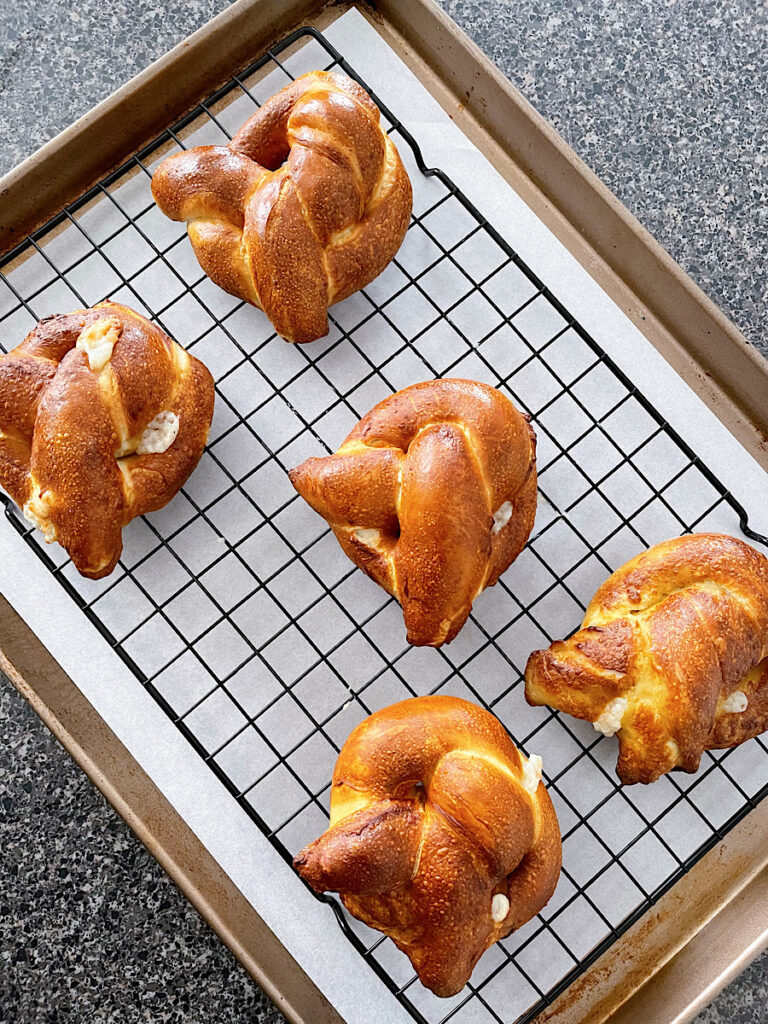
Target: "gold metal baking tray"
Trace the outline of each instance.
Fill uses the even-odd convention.
[[[768,468],[768,406],[765,402],[768,366],[730,323],[484,56],[430,0],[380,0],[376,3],[321,3],[310,0],[240,0],[0,180],[0,253],[6,252],[280,38],[303,24],[322,29],[350,6],[356,6],[415,73],[466,134],[764,468]],[[688,1020],[768,943],[768,855],[763,838],[768,826],[768,804],[753,810],[536,1020],[563,1023]],[[342,1020],[271,932],[131,756],[16,613],[0,597],[0,667],[290,1021],[312,1024]]]

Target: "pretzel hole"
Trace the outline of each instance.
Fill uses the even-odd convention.
[[[278,141],[273,138],[270,141],[271,145],[258,154],[258,162],[267,169],[274,172],[281,169],[286,162],[290,154],[291,147],[288,145],[287,140]]]
[[[398,786],[395,794],[395,798],[401,800],[415,800],[422,803],[426,797],[424,783],[420,780],[415,781],[409,781],[402,783]]]

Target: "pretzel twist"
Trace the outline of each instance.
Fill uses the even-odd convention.
[[[463,988],[483,951],[534,916],[553,894],[561,864],[560,834],[554,809],[540,778],[540,758],[524,759],[494,716],[474,704],[447,695],[409,699],[376,712],[356,727],[342,748],[333,775],[330,828],[296,857],[294,866],[316,891],[338,891],[347,909],[366,924],[388,934],[410,958],[422,982],[439,996],[450,996]]]
[[[411,184],[393,142],[379,125],[379,111],[365,91],[355,82],[338,73],[316,71],[304,75],[269,99],[240,129],[228,146],[201,146],[165,159],[153,176],[152,190],[159,207],[170,219],[187,221],[189,237],[201,267],[219,287],[263,309],[279,334],[291,342],[309,342],[328,332],[327,308],[365,286],[385,268],[400,247],[409,221],[412,202]]]
[[[495,582],[521,551],[533,525],[536,503],[535,435],[526,418],[497,389],[472,381],[444,379],[414,385],[383,400],[358,423],[334,455],[307,460],[289,473],[293,486],[330,525],[349,558],[401,602],[410,644],[439,646],[453,639],[466,621],[476,596]]]
[[[617,730],[620,750],[616,772],[623,783],[652,782],[673,768],[696,772],[703,750],[734,746],[768,728],[768,632],[768,560],[745,542],[725,535],[701,534],[681,537],[655,546],[622,566],[599,588],[588,608],[581,629],[568,639],[531,655],[526,670],[526,697],[530,704],[546,704],[589,722],[609,735]]]
[[[96,579],[111,573],[122,551],[121,529],[134,517],[161,508],[174,496],[197,464],[205,446],[213,412],[214,386],[208,370],[160,329],[126,306],[104,301],[95,307],[43,319],[15,349],[0,358],[0,483],[49,542],[56,540],[67,550],[80,574]]]

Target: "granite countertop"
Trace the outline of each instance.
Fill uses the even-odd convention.
[[[768,76],[768,9],[745,0],[685,0],[660,5],[656,0],[540,0],[536,4],[514,0],[440,0],[444,7],[764,354],[768,354],[768,299],[765,275],[767,140],[763,86]],[[0,678],[0,1018],[19,1024],[193,1021],[197,1024],[277,1022],[283,1019],[2,675]],[[0,11],[0,172],[1,174],[229,4],[222,0],[194,0],[169,6],[152,0],[25,0]],[[760,958],[698,1018],[698,1024],[761,1024],[767,1019],[768,957]]]

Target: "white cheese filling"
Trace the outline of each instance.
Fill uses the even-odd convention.
[[[503,921],[509,912],[510,906],[508,898],[504,894],[498,893],[493,896],[491,906],[491,915],[494,922],[499,923]]]
[[[525,789],[533,795],[537,790],[542,777],[543,762],[540,756],[533,754],[526,762],[524,759],[522,784]]]
[[[354,531],[355,538],[361,543],[366,546],[375,548],[379,543],[381,539],[381,533],[378,529],[368,528],[359,528]]]
[[[736,690],[720,702],[720,710],[729,713],[740,713],[746,710],[748,706],[748,699],[746,694],[740,690]]]
[[[137,455],[160,454],[168,450],[177,438],[180,424],[178,415],[170,411],[162,411],[146,427],[135,450]]]
[[[46,543],[52,543],[57,540],[55,527],[49,520],[50,509],[47,500],[40,495],[39,488],[36,488],[27,503],[23,506],[22,513],[27,521],[42,532]]]
[[[679,747],[675,741],[669,738],[665,743],[665,748],[670,756],[676,763],[680,755]]]
[[[612,736],[621,728],[622,720],[627,708],[628,702],[626,698],[618,697],[608,703],[604,708],[599,718],[592,723],[595,730],[600,732],[606,736]]]
[[[511,518],[513,513],[513,507],[511,501],[506,501],[493,513],[494,524],[492,528],[492,535],[500,532],[503,527],[507,525]]]
[[[93,372],[100,373],[111,359],[114,346],[118,341],[121,329],[119,321],[114,317],[108,317],[92,324],[81,332],[76,343],[76,348],[86,354],[90,368]]]

